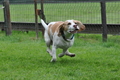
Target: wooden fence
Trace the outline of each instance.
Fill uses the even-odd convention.
[[[45,20],[44,10],[44,6],[42,5],[44,5],[43,1],[45,0],[39,0],[41,1],[40,6],[41,4],[41,10],[39,9],[37,9],[37,0],[34,0],[34,5],[35,19],[35,23],[23,22],[11,22],[10,14],[9,1],[10,0],[4,0],[3,4],[4,8],[3,6],[1,9],[3,8],[4,10],[4,22],[0,22],[0,28],[3,30],[4,29],[6,33],[6,35],[10,35],[12,32],[12,30],[24,30],[28,31],[31,30],[35,30],[36,32],[37,38],[38,36],[38,31],[40,31],[44,32],[44,28],[42,27],[41,23],[38,22],[38,16],[44,19]],[[86,28],[86,30],[81,33],[98,33],[102,34],[103,40],[103,41],[107,41],[107,34],[120,34],[120,24],[107,24],[106,21],[106,1],[102,0],[100,1],[99,1],[101,8],[101,22],[103,23],[99,24],[85,24]],[[114,1],[116,0],[112,0]]]

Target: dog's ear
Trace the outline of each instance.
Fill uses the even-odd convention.
[[[74,20],[74,23],[78,25],[80,29],[79,28],[78,32],[84,30],[85,30],[85,25],[83,25],[80,21]]]
[[[67,26],[68,23],[66,22],[64,22],[60,24],[58,28],[58,36],[60,36],[62,31],[66,31],[68,29]]]

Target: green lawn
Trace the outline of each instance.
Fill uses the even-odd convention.
[[[46,51],[46,46],[42,36],[40,33],[40,38],[37,40],[35,37],[35,32],[31,32],[31,30],[27,35],[27,33],[19,31],[13,31],[13,33],[11,36],[7,36],[2,32],[0,32],[0,80],[119,80],[120,78],[120,36],[118,35],[108,35],[108,42],[102,43],[102,39],[100,34],[76,34],[75,37],[75,42],[73,46],[70,49],[71,52],[76,53],[76,57],[72,58],[67,56],[65,56],[61,58],[57,57],[57,62],[53,63],[50,62],[51,58],[49,54]],[[57,54],[61,53],[61,49],[57,49]]]
[[[93,23],[97,24],[101,23],[101,12],[100,3],[96,2],[83,2],[79,3],[45,3],[44,6],[44,11],[46,18],[47,22],[56,21],[61,21],[59,20],[65,21],[63,20],[73,19],[82,21],[84,23]],[[35,22],[34,15],[34,4],[10,4],[11,16],[11,21],[20,22]],[[107,1],[106,6],[107,23],[112,24],[120,24],[120,7],[119,9],[120,5],[120,2],[108,2]],[[4,19],[3,15],[3,11],[4,10],[0,9],[0,21],[3,21]],[[38,9],[40,9],[40,5],[38,2]],[[1,4],[0,6],[2,6]]]

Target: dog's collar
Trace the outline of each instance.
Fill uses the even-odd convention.
[[[73,36],[69,39],[66,39],[64,32],[62,30],[60,31],[62,36],[64,40],[68,42],[74,38],[74,34],[71,35]]]

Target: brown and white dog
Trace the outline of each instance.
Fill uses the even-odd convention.
[[[64,22],[62,21],[55,22],[51,22],[47,25],[41,18],[41,22],[43,26],[45,29],[45,31],[44,36],[47,47],[47,51],[52,57],[51,62],[55,62],[56,60],[56,49],[59,48],[63,49],[63,52],[57,56],[61,57],[65,55],[72,57],[76,56],[75,55],[75,54],[69,52],[68,49],[68,48],[72,46],[74,42],[74,34],[80,31],[85,30],[85,26],[79,21],[75,20],[68,20]],[[50,49],[50,47],[52,44],[52,49]]]

